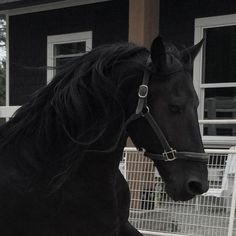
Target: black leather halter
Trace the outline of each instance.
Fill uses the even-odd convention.
[[[141,118],[145,119],[150,125],[155,134],[161,143],[163,147],[164,151],[162,154],[156,153],[151,153],[145,150],[143,154],[153,160],[169,161],[173,161],[177,159],[182,159],[191,161],[206,162],[208,161],[208,154],[204,153],[188,152],[180,152],[172,148],[169,144],[166,138],[161,129],[150,113],[149,108],[147,104],[148,89],[149,75],[150,75],[148,70],[146,70],[145,69],[143,78],[142,83],[139,88],[138,95],[139,98],[136,110],[134,114],[129,118],[128,123],[129,124],[133,121],[138,119]],[[147,65],[151,63],[151,58],[149,57],[147,61]],[[143,148],[137,147],[138,149],[142,149]]]

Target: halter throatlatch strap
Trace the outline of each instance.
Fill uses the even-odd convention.
[[[169,161],[173,161],[177,159],[181,159],[185,160],[203,162],[207,162],[208,160],[208,154],[204,153],[192,152],[179,152],[171,147],[161,129],[151,114],[149,110],[149,108],[147,104],[148,86],[149,78],[149,71],[145,69],[142,83],[139,87],[138,96],[139,98],[136,110],[134,114],[129,118],[126,124],[132,123],[131,122],[140,118],[144,118],[150,125],[151,127],[158,139],[161,143],[164,150],[165,151],[161,154],[157,153],[151,153],[147,151],[144,152],[144,155],[147,156],[154,161],[154,160]],[[151,58],[149,57],[147,61],[147,64],[151,63]],[[142,149],[143,148],[137,147],[138,149]]]

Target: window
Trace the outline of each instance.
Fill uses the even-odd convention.
[[[201,125],[201,130],[203,135],[203,139],[206,144],[229,145],[234,144],[236,140],[236,15],[228,15],[226,16],[213,17],[196,19],[195,22],[195,43],[199,42],[204,36],[205,40],[205,44],[201,52],[195,60],[194,69],[194,83],[200,99],[199,113],[199,117]]]
[[[93,32],[89,31],[88,32],[84,32],[68,34],[60,35],[48,36],[48,62],[47,64],[49,67],[47,75],[47,80],[48,82],[52,79],[56,72],[57,68],[67,61],[75,57],[82,55],[87,52],[91,50],[92,46],[92,33]],[[50,69],[50,68],[54,68],[55,69]]]

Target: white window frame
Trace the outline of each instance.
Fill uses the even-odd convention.
[[[20,106],[9,106],[10,95],[9,88],[9,18],[8,14],[5,14],[6,18],[6,80],[5,85],[6,95],[5,93],[6,98],[6,102],[5,106],[0,106],[0,118],[6,118],[7,121],[15,112]]]
[[[203,124],[229,124],[236,125],[236,119],[222,120],[203,120],[204,114],[204,88],[210,88],[214,87],[215,88],[220,87],[224,84],[224,87],[231,87],[236,86],[236,82],[230,83],[201,84],[203,71],[203,52],[202,48],[200,52],[197,56],[194,63],[193,78],[196,91],[199,97],[200,103],[198,114],[200,119],[199,121],[202,134],[203,134]],[[204,29],[218,27],[231,26],[236,25],[236,13],[231,15],[227,15],[210,17],[200,18],[195,19],[195,23],[194,42],[196,44],[203,38],[204,34]],[[203,140],[204,144],[211,146],[221,146],[228,147],[232,145],[235,145],[236,141],[236,137],[224,136],[203,136]]]
[[[49,36],[47,38],[47,66],[49,67],[47,71],[47,84],[53,78],[54,74],[54,70],[49,68],[53,68],[54,64],[54,46],[60,44],[70,43],[81,42],[86,42],[86,52],[90,51],[92,48],[92,31],[86,31],[84,32],[80,32],[74,33],[64,34]],[[79,56],[76,54],[74,55],[70,55],[70,57],[73,56]],[[63,56],[66,57],[66,56],[67,55]]]

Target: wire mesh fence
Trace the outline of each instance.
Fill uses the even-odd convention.
[[[210,187],[208,192],[202,195],[198,196],[191,200],[186,202],[174,202],[165,192],[165,186],[159,174],[149,159],[143,156],[143,153],[137,151],[133,148],[127,148],[124,153],[124,158],[120,168],[126,179],[129,185],[131,194],[130,221],[134,226],[146,235],[176,235],[231,236],[236,236],[236,220],[235,215],[236,183],[235,179],[236,165],[236,150],[222,150],[218,153],[208,150],[210,156],[208,165],[209,175],[209,181]]]

